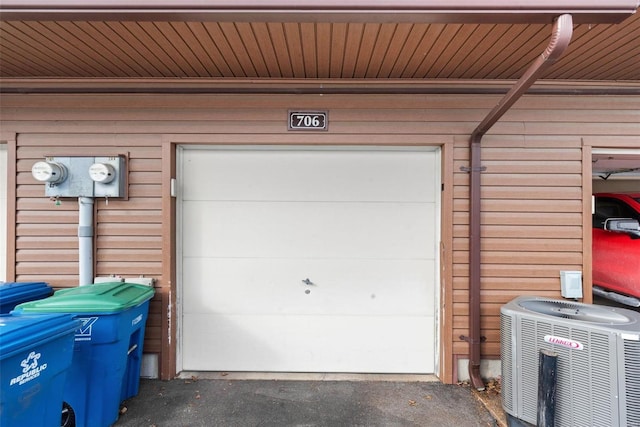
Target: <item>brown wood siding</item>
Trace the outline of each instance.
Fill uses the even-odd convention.
[[[17,132],[17,169],[16,280],[49,280],[56,286],[74,286],[77,279],[77,201],[66,200],[58,207],[44,197],[43,187],[30,176],[30,166],[45,155],[127,154],[129,159],[129,200],[99,200],[96,206],[96,273],[156,277],[158,293],[152,304],[145,347],[148,352],[164,352],[163,360],[174,359],[165,352],[170,340],[165,336],[176,324],[165,316],[176,287],[171,251],[171,203],[167,189],[167,166],[172,164],[170,143],[221,144],[318,144],[443,145],[451,163],[444,166],[443,218],[442,315],[442,380],[454,382],[453,360],[467,355],[469,345],[458,338],[468,331],[468,174],[460,169],[468,165],[468,136],[498,100],[498,96],[430,95],[219,95],[2,95],[2,127],[8,132]],[[640,140],[640,101],[639,97],[587,96],[525,96],[483,139],[482,238],[482,334],[488,339],[482,345],[483,357],[499,358],[499,306],[521,294],[559,297],[559,270],[581,270],[590,266],[589,233],[585,228],[584,174],[591,171],[585,160],[583,141],[590,141],[588,146],[637,147]],[[286,131],[286,113],[290,108],[329,109],[329,131],[321,133],[294,133]],[[585,292],[590,292],[590,273],[585,273]]]
[[[481,350],[485,356],[499,357],[499,306],[520,295],[533,295],[559,297],[559,270],[582,270],[583,257],[582,230],[582,150],[580,137],[567,137],[527,135],[489,135],[483,139],[482,164],[486,169],[482,176],[482,238],[481,273],[482,333],[486,338]],[[468,283],[468,175],[456,167],[454,198],[454,303],[455,323],[453,336],[468,335],[467,305],[469,300]],[[456,145],[456,162],[463,166],[468,162],[467,140],[461,139]],[[454,354],[464,354],[468,345],[465,341],[454,342]]]
[[[161,172],[161,151],[159,145],[160,138],[156,136],[103,133],[97,132],[91,134],[19,133],[17,140],[17,211],[15,251],[16,257],[16,281],[46,281],[56,288],[75,287],[78,283],[78,203],[76,198],[62,198],[59,205],[44,196],[44,186],[31,177],[31,166],[45,156],[117,155],[122,154],[128,157],[128,200],[110,199],[107,204],[103,198],[95,200],[95,276],[117,275],[125,277],[143,276],[156,278],[159,287],[165,286],[161,273],[162,218],[159,176]],[[160,298],[155,296],[151,304],[145,351],[160,352]]]

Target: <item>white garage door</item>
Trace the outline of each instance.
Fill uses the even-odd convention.
[[[0,144],[0,281],[6,281],[6,232],[7,210],[7,153],[6,144]]]
[[[440,185],[439,151],[435,149],[390,150],[376,149],[244,148],[206,148],[190,146],[179,149],[179,248],[181,264],[181,357],[183,371],[208,371],[432,373],[435,367]]]

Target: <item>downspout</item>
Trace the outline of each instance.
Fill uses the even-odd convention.
[[[563,14],[555,20],[550,42],[545,50],[477,127],[473,132],[470,139],[470,187],[469,191],[470,213],[469,279],[469,337],[460,337],[469,342],[469,375],[472,386],[478,390],[484,390],[485,386],[480,376],[481,343],[485,337],[481,337],[480,322],[481,256],[481,173],[483,169],[481,165],[481,140],[486,133],[527,90],[538,78],[550,66],[563,54],[571,39],[573,27],[573,20],[571,14]]]

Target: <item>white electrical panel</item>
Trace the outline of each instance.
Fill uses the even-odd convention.
[[[560,271],[561,283],[561,294],[563,298],[577,299],[583,297],[582,284],[582,271]]]

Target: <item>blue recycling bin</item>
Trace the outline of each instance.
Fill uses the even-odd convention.
[[[135,284],[117,282],[96,284],[60,290],[51,297],[18,305],[14,311],[24,313],[70,313],[82,323],[75,336],[75,347],[72,361],[63,395],[65,406],[75,416],[75,427],[108,427],[118,419],[120,402],[138,394],[144,335],[150,299],[155,295],[152,287]]]
[[[8,427],[16,426],[43,427],[60,426],[63,402],[62,395],[74,351],[74,335],[81,322],[66,314],[20,315],[15,316],[7,314],[0,316],[0,425]]]
[[[0,283],[0,314],[6,314],[11,312],[18,304],[48,297],[53,294],[53,290],[46,282],[8,282],[4,283]]]

